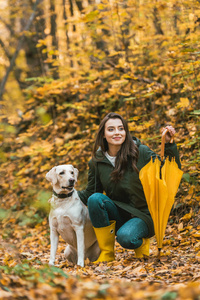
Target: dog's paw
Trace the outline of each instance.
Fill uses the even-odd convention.
[[[67,245],[65,249],[64,254],[65,259],[69,260],[67,261],[74,263],[72,264],[76,264],[77,260],[77,253],[76,249],[69,245]]]
[[[54,262],[53,261],[49,261],[49,266],[54,266]]]
[[[84,261],[80,260],[78,260],[77,265],[81,267],[84,267]]]

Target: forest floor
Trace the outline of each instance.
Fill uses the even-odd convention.
[[[151,238],[150,257],[146,260],[140,260],[135,258],[134,251],[124,249],[116,242],[115,247],[116,251],[116,260],[112,262],[95,264],[85,261],[85,267],[73,266],[67,263],[64,259],[63,254],[65,247],[64,241],[60,239],[59,245],[57,253],[55,267],[49,267],[48,262],[50,253],[49,232],[48,221],[44,219],[43,223],[32,228],[16,225],[14,219],[10,219],[3,226],[12,229],[12,234],[9,238],[3,237],[0,241],[0,299],[73,299],[77,300],[82,299],[120,299],[171,300],[175,299],[196,300],[200,299],[200,241],[199,224],[195,227],[193,222],[186,217],[178,224],[169,225],[168,224],[161,254],[161,260],[158,262],[157,253],[157,247],[155,237]]]

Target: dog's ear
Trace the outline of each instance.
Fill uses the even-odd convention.
[[[57,180],[56,167],[53,167],[46,175],[46,179],[52,183],[54,186],[57,182]]]
[[[74,168],[74,172],[75,182],[77,182],[78,176],[79,171],[78,170],[77,168]]]

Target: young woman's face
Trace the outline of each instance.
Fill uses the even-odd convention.
[[[106,138],[108,145],[108,147],[112,145],[113,146],[118,146],[122,145],[125,140],[126,136],[126,132],[125,130],[122,122],[121,119],[117,118],[115,119],[109,119],[105,124],[104,137]]]

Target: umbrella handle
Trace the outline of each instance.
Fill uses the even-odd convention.
[[[165,160],[164,159],[164,155],[165,143],[165,137],[166,135],[169,130],[167,129],[165,129],[162,134],[161,145],[161,161]],[[173,141],[173,136],[170,141],[171,144]]]
[[[165,160],[164,159],[164,155],[165,143],[165,137],[168,131],[168,129],[165,129],[162,134],[161,145],[161,161]]]

